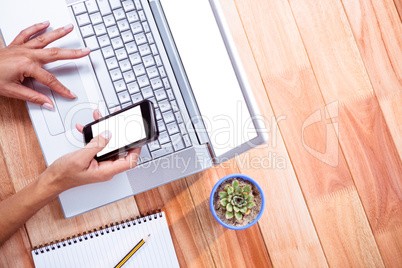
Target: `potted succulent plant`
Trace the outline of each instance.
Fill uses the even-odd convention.
[[[212,190],[210,197],[210,208],[214,217],[220,224],[229,229],[240,230],[248,228],[255,224],[261,218],[265,205],[265,200],[263,192],[257,182],[249,177],[242,174],[231,174],[219,180]]]

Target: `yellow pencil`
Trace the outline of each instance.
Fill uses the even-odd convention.
[[[150,233],[149,235],[145,237],[140,241],[139,241],[135,247],[131,250],[130,251],[115,267],[115,268],[119,268],[123,266],[132,255],[146,242],[150,236]]]

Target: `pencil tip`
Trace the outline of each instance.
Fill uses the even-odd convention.
[[[149,234],[148,236],[149,238],[151,234]]]

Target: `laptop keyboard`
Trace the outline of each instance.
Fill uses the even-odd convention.
[[[148,23],[145,13],[139,0],[128,0],[124,1],[116,0],[90,0],[73,5],[71,7],[81,34],[86,46],[91,48],[90,59],[95,68],[94,69],[105,101],[110,113],[138,102],[144,99],[148,99],[154,103],[158,127],[160,134],[158,139],[142,147],[139,164],[164,156],[191,146],[191,142],[174,94],[170,86],[170,81],[166,74],[165,69]]]

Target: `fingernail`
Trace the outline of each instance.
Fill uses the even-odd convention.
[[[73,92],[70,91],[70,94],[75,98],[77,98],[77,95]]]
[[[105,131],[100,134],[104,139],[109,140],[111,138],[112,134],[110,131],[107,130]]]
[[[69,30],[73,28],[73,24],[71,23],[65,26],[64,27],[65,30]]]
[[[47,21],[42,22],[42,24],[47,26],[48,25],[51,23],[47,20]]]
[[[82,52],[86,53],[91,51],[91,49],[87,47],[81,49],[82,51]]]
[[[53,105],[49,103],[45,103],[41,106],[44,108],[49,110],[53,110]]]
[[[100,109],[96,109],[97,113],[102,117],[103,117],[100,111],[98,110]]]

